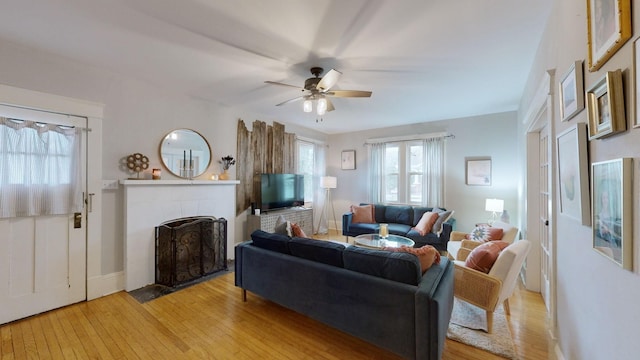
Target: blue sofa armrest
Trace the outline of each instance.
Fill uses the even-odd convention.
[[[349,212],[343,214],[342,219],[342,234],[345,236],[349,236],[349,228],[352,222],[353,217],[353,213]]]

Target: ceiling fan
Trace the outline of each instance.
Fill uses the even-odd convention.
[[[371,97],[372,91],[350,90],[330,90],[336,84],[342,73],[334,69],[329,70],[321,79],[320,76],[325,70],[320,67],[311,67],[310,72],[315,76],[305,80],[304,89],[298,86],[272,81],[265,81],[265,83],[296,88],[300,89],[304,94],[298,97],[276,104],[276,106],[281,106],[295,101],[304,100],[303,110],[306,112],[311,112],[313,108],[313,101],[317,101],[316,108],[318,115],[322,115],[326,112],[336,110],[329,98],[332,97]]]

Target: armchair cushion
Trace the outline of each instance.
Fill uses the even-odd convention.
[[[509,245],[509,243],[501,241],[492,241],[481,244],[471,251],[465,262],[465,266],[485,273],[489,273],[501,251]]]
[[[503,229],[498,227],[478,226],[470,233],[465,236],[466,239],[478,241],[483,242],[497,240],[501,240],[503,236]]]

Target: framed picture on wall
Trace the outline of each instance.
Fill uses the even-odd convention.
[[[618,70],[608,72],[587,91],[586,98],[588,110],[589,124],[589,140],[606,137],[626,130],[626,121],[624,103],[624,98],[622,80],[622,73],[619,68]]]
[[[561,80],[559,85],[560,105],[561,117],[562,121],[567,121],[584,109],[584,96],[583,73],[582,69],[583,65],[583,61],[575,61]]]
[[[559,134],[556,139],[558,167],[559,167],[558,176],[560,203],[560,213],[580,221],[582,225],[589,226],[591,220],[590,216],[589,189],[587,149],[587,129],[585,123],[579,123]]]
[[[472,159],[466,159],[466,185],[491,186],[491,158],[474,158]]]
[[[631,0],[587,0],[588,49],[589,71],[593,72],[597,70],[623,46],[626,41],[630,39],[632,34],[631,23]]]
[[[592,163],[592,212],[593,249],[625,269],[632,270],[632,206],[633,201],[632,186],[632,158],[622,158],[614,160]]]
[[[356,168],[355,161],[355,150],[344,150],[343,152],[342,150],[341,165],[341,169],[346,170],[353,170]]]
[[[640,95],[639,91],[640,85],[640,38],[635,40],[633,50],[633,57],[634,81],[633,85],[634,95],[634,106],[633,106],[635,113],[633,117],[633,127],[635,128],[640,127],[640,108],[639,110],[640,102]]]

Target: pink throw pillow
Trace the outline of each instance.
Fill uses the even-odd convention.
[[[433,226],[439,217],[438,213],[430,212],[425,212],[416,226],[412,228],[418,232],[422,236],[432,231]]]
[[[353,217],[352,222],[355,223],[375,223],[374,208],[375,207],[371,204],[367,205],[359,206],[351,205],[351,212],[353,213]]]
[[[502,241],[489,241],[475,248],[468,256],[465,262],[465,266],[486,273],[490,271],[501,251],[509,245],[509,243]]]
[[[437,249],[430,245],[426,245],[419,248],[404,246],[398,248],[392,247],[386,247],[382,249],[394,252],[404,252],[413,254],[417,256],[419,261],[421,265],[421,271],[423,275],[433,264],[439,264],[441,260],[441,255]]]
[[[291,225],[292,235],[296,237],[306,238],[307,236],[301,227],[296,223],[291,223]]]

